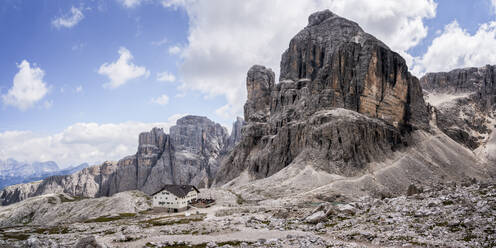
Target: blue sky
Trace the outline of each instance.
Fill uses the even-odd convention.
[[[88,3],[50,0],[48,1],[12,1],[2,2],[0,17],[0,37],[10,37],[2,40],[0,66],[0,87],[3,95],[11,87],[13,78],[18,71],[17,65],[23,60],[36,64],[45,72],[44,81],[48,84],[49,92],[43,100],[37,103],[35,107],[22,111],[13,106],[2,106],[0,117],[1,131],[24,129],[49,133],[58,131],[76,122],[96,122],[100,123],[129,121],[158,122],[173,114],[186,112],[198,114],[207,113],[220,106],[222,99],[210,99],[206,102],[200,94],[191,93],[184,97],[173,97],[180,93],[176,88],[176,83],[162,82],[157,81],[156,73],[166,71],[177,75],[178,55],[168,54],[168,47],[187,43],[188,18],[184,11],[164,8],[153,4],[144,5],[139,8],[126,8],[115,1],[107,1],[99,8],[98,2]],[[110,80],[97,72],[102,64],[117,60],[119,47],[127,48],[134,57],[133,61],[136,65],[146,67],[151,73],[148,78],[142,77],[133,79],[116,89],[106,89],[101,86]],[[80,8],[85,17],[72,28],[57,28],[52,25],[52,20],[66,14],[73,6]],[[174,108],[151,103],[150,99],[167,93]],[[45,101],[52,104],[48,109],[42,105]],[[81,87],[82,91],[76,92],[77,87]],[[166,43],[158,44],[165,39]]]
[[[278,74],[280,55],[288,45],[290,38],[306,25],[308,15],[317,10],[328,8],[340,15],[356,21],[368,32],[373,34],[404,56],[414,74],[419,76],[428,71],[450,70],[458,67],[496,64],[496,57],[490,54],[496,47],[495,9],[492,0],[414,0],[341,0],[269,1],[257,0],[243,1],[221,0],[97,0],[90,1],[42,0],[33,1],[3,0],[0,5],[0,159],[13,158],[22,161],[40,161],[53,160],[63,166],[107,160],[114,160],[135,152],[138,133],[154,126],[167,128],[185,114],[202,115],[229,127],[236,116],[242,116],[242,109],[246,96],[244,81],[247,69],[254,64],[268,65]]]

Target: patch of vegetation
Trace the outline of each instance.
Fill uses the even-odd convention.
[[[172,245],[162,246],[159,248],[205,248],[207,247],[207,243],[203,243],[199,244],[178,244]],[[231,240],[233,241],[228,241],[216,243],[216,246],[221,247],[225,245],[227,245],[237,247],[241,246],[242,243],[247,243],[245,244],[251,245],[255,243],[253,242],[248,242],[236,240]],[[160,246],[157,246],[149,242],[145,244],[145,248],[146,247],[158,248]]]
[[[62,227],[56,226],[58,227],[40,228],[36,229],[34,232],[34,233],[43,234],[51,234],[49,235],[56,234],[65,234],[69,233],[69,229],[66,227]]]
[[[240,246],[243,242],[249,245],[251,245],[255,242],[248,242],[236,240],[232,240],[234,241],[229,241],[217,243],[217,246],[221,247],[225,245],[236,246]]]
[[[228,191],[236,196],[236,203],[239,205],[241,205],[247,201],[240,195],[242,194],[238,194],[231,190],[228,190]]]
[[[442,222],[441,222],[434,224],[437,226],[439,226],[443,227],[444,226],[448,226],[448,222],[446,221]]]
[[[444,206],[452,205],[455,203],[451,200],[444,200],[442,203]]]
[[[331,228],[337,225],[339,223],[337,222],[329,222],[324,225],[326,227],[330,227]]]
[[[478,237],[476,236],[470,232],[467,232],[464,237],[463,240],[463,241],[468,242],[469,242],[473,239]]]
[[[48,197],[47,200],[48,203],[51,204],[57,204],[57,199],[54,197]]]
[[[120,213],[119,216],[125,218],[129,218],[134,217],[138,214],[134,213]]]
[[[118,241],[121,242],[130,242],[135,241],[141,239],[137,237],[126,236],[125,239]]]
[[[269,220],[261,220],[260,222],[265,225],[270,225],[271,221]]]
[[[3,237],[6,241],[8,239],[23,240],[27,240],[30,236],[30,235],[23,232],[5,232],[3,233]]]
[[[205,248],[207,247],[207,243],[195,244],[196,245],[179,244],[164,246],[158,246],[154,245],[149,242],[144,246],[148,247],[161,248]]]
[[[97,218],[91,219],[89,219],[83,222],[88,223],[93,223],[108,222],[118,220],[122,218],[121,216],[111,216],[113,217],[107,216],[102,216]]]
[[[73,199],[65,197],[64,195],[60,195],[59,197],[62,203],[69,202],[73,202],[82,200],[87,199],[88,199],[88,198],[80,196],[75,196],[71,198]]]
[[[142,221],[139,223],[141,223],[153,226],[163,226],[167,225],[184,224],[188,224],[192,222],[197,222],[202,221],[204,220],[204,216],[195,216],[191,217],[178,219],[175,219],[167,221],[161,221],[166,218],[158,218],[147,220]]]
[[[111,235],[117,233],[113,230],[107,230],[103,232],[104,237],[106,235]]]
[[[136,216],[136,213],[121,213],[117,216],[101,216],[97,218],[85,220],[84,223],[92,223],[109,222],[114,221],[122,219],[131,218]]]

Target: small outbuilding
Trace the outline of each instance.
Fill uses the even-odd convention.
[[[195,186],[191,185],[165,185],[164,187],[152,195],[153,200],[152,207],[157,207],[166,208],[167,210],[176,212],[186,210],[188,206],[192,201],[197,199],[199,191]]]

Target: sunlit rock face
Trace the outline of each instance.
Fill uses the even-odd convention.
[[[350,176],[362,174],[368,162],[384,160],[394,150],[408,145],[408,133],[415,129],[429,129],[429,114],[423,98],[419,80],[410,74],[404,59],[370,34],[365,33],[356,23],[340,17],[326,10],[312,14],[309,18],[309,24],[292,39],[287,50],[282,55],[279,84],[275,82],[273,70],[256,64],[248,71],[246,84],[248,98],[244,107],[246,123],[240,143],[222,166],[216,178],[218,184],[223,184],[236,177],[246,169],[253,178],[263,178],[274,174],[291,163],[298,157],[303,161],[316,162],[321,169],[334,173]]]

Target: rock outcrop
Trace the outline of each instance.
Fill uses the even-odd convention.
[[[246,123],[240,143],[222,166],[216,178],[218,184],[223,184],[240,175],[243,171],[247,171],[250,176],[257,179],[270,176],[292,163],[298,156],[300,161],[317,161],[320,169],[340,175],[351,176],[361,175],[366,169],[366,164],[373,161],[381,161],[394,151],[408,145],[410,131],[419,129],[427,130],[429,126],[428,110],[423,98],[419,80],[410,74],[404,59],[370,34],[365,33],[357,24],[326,10],[310,15],[309,24],[292,39],[288,48],[282,56],[280,82],[276,84],[273,70],[257,65],[248,70],[247,81],[248,98],[244,107]]]
[[[228,144],[229,150],[232,150],[237,143],[241,140],[242,134],[242,128],[245,124],[245,122],[243,118],[239,117],[237,117],[235,122],[233,124],[231,134],[228,140]]]
[[[161,128],[154,128],[149,132],[139,134],[139,142],[137,154],[126,157],[117,162],[106,162],[101,165],[86,168],[79,172],[65,176],[54,176],[41,181],[28,184],[15,185],[7,187],[0,193],[0,200],[2,205],[10,204],[30,197],[52,193],[64,193],[74,196],[91,197],[110,196],[120,192],[138,189],[149,194],[154,193],[166,184],[192,184],[199,187],[209,187],[220,165],[220,161],[231,151],[239,137],[240,129],[243,121],[239,119],[234,125],[232,136],[228,135],[227,129],[205,117],[193,116],[187,116],[178,120],[175,126],[170,128],[170,134],[166,134]]]
[[[487,65],[479,68],[471,68],[457,69],[449,72],[429,73],[420,79],[423,88],[426,92],[426,99],[434,108],[433,110],[436,115],[436,124],[446,134],[456,141],[463,144],[473,150],[485,145],[490,138],[496,122],[494,118],[494,111],[496,107],[496,66]]]

